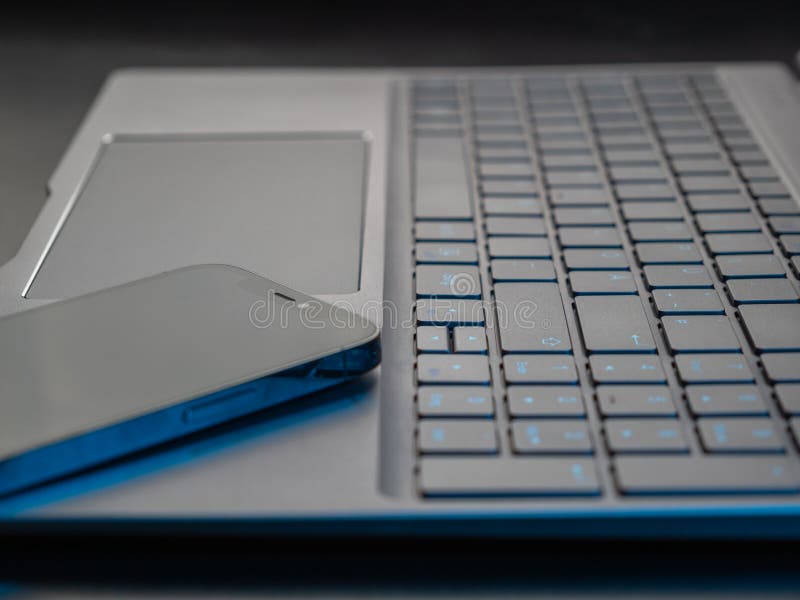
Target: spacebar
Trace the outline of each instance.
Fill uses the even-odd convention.
[[[692,493],[703,494],[726,493],[796,493],[800,490],[798,474],[787,460],[777,457],[685,457],[665,458],[621,457],[615,461],[615,473],[618,486],[623,494],[683,494]]]
[[[593,496],[601,494],[593,461],[584,459],[547,458],[514,459],[480,458],[428,458],[421,461],[419,480],[422,493],[426,496]]]

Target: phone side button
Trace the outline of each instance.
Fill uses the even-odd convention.
[[[253,410],[259,402],[259,395],[256,389],[250,388],[242,391],[226,394],[219,397],[200,401],[184,410],[181,418],[185,423],[194,425],[201,424],[210,424],[248,413]]]

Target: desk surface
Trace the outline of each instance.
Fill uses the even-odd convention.
[[[558,593],[573,598],[696,598],[796,598],[800,583],[796,562],[797,549],[772,544],[753,546],[574,544],[481,543],[392,545],[379,542],[309,542],[298,545],[283,541],[236,543],[134,542],[108,539],[99,547],[76,538],[69,541],[25,538],[0,542],[0,577],[18,581],[0,589],[0,598],[128,598],[327,597],[371,598],[394,595],[403,597],[544,598]],[[785,19],[741,20],[711,34],[691,22],[683,29],[679,24],[628,23],[617,15],[586,12],[587,2],[576,26],[552,28],[548,22],[475,30],[474,22],[460,20],[451,28],[414,29],[406,19],[370,37],[354,31],[354,26],[326,29],[318,23],[302,26],[230,29],[218,35],[209,28],[192,37],[186,27],[108,30],[91,26],[57,31],[52,20],[46,27],[26,28],[26,17],[0,33],[0,263],[12,257],[45,199],[45,183],[107,73],[118,67],[154,65],[175,66],[359,66],[446,64],[535,64],[699,60],[790,60],[800,42]]]

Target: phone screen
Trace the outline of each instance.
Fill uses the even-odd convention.
[[[247,271],[218,264],[186,268],[0,319],[0,377],[3,417],[0,421],[0,461],[35,448],[136,417],[266,376],[286,371],[345,350],[360,347],[377,337],[377,327],[344,309],[314,301]]]

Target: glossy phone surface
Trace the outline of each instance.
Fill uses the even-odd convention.
[[[222,265],[202,265],[177,270],[0,319],[0,407],[0,495],[158,443],[329,386],[372,368],[379,361],[378,330],[373,324],[342,307],[333,307],[244,270]]]

